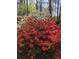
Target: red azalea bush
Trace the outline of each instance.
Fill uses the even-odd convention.
[[[18,51],[19,53],[23,53],[25,50],[26,47],[28,51],[33,51],[35,53],[37,53],[35,52],[34,51],[37,51],[38,52],[39,51],[41,50],[43,53],[50,51],[50,49],[54,48],[53,49],[53,50],[55,53],[56,56],[57,52],[55,51],[59,51],[60,53],[60,49],[59,44],[60,46],[61,32],[60,33],[61,29],[56,23],[55,20],[54,20],[51,18],[47,18],[39,20],[36,19],[32,17],[28,17],[27,21],[24,25],[22,29],[18,29],[17,31],[18,35],[17,37],[18,41],[17,40],[18,47]],[[28,53],[34,55],[32,52],[31,53],[30,52],[26,53],[28,54]],[[34,48],[36,49],[32,50],[34,49],[32,48]]]

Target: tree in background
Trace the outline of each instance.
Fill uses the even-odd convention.
[[[40,11],[42,11],[42,0],[40,0]]]
[[[38,12],[37,11],[36,7],[35,7],[30,4],[29,4],[28,0],[24,0],[20,0],[19,7],[17,11],[17,14],[20,16],[28,15],[27,16],[30,14]],[[32,0],[29,0],[30,1]]]
[[[38,0],[36,0],[36,9],[38,9]]]
[[[52,7],[51,4],[51,0],[49,0],[49,12],[52,17],[52,10],[51,12]]]

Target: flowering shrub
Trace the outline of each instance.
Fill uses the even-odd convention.
[[[27,55],[31,55],[34,56],[35,55],[40,51],[43,53],[49,52],[51,48],[55,54],[55,55],[58,54],[54,51],[60,51],[60,47],[58,46],[60,46],[61,32],[60,33],[61,29],[60,28],[52,18],[47,18],[39,20],[36,19],[32,17],[28,17],[27,21],[24,25],[22,29],[18,29],[17,31],[18,35],[17,37],[18,41],[17,40],[18,48],[18,52],[20,53],[24,53],[22,52],[26,51],[25,47],[26,49],[27,47],[27,53],[28,51]],[[29,52],[30,51],[32,52]]]

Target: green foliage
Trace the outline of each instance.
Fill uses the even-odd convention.
[[[31,13],[36,13],[37,11],[37,9],[31,5],[29,5],[28,8],[28,12]]]
[[[25,14],[27,10],[25,5],[24,4],[20,4],[20,6],[17,11],[18,13],[18,15],[24,15]]]
[[[20,6],[17,11],[17,14],[22,16],[28,13],[29,14],[36,13],[37,11],[37,9],[31,5],[28,5],[28,9],[27,10],[27,5],[23,4],[20,4]],[[28,12],[27,13],[27,11],[28,11]]]

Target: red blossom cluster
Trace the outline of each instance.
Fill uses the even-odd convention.
[[[18,29],[17,34],[18,32],[18,38],[17,36],[18,42],[17,40],[18,44],[18,51],[22,52],[22,49],[25,45],[26,43],[27,47],[27,48],[31,49],[36,46],[40,47],[40,48],[42,52],[45,52],[49,50],[53,47],[57,47],[60,42],[61,36],[61,31],[60,33],[61,29],[56,23],[55,20],[54,20],[51,18],[45,18],[44,20],[42,19],[43,20],[38,20],[32,17],[28,17],[27,21],[24,25],[22,29]]]

